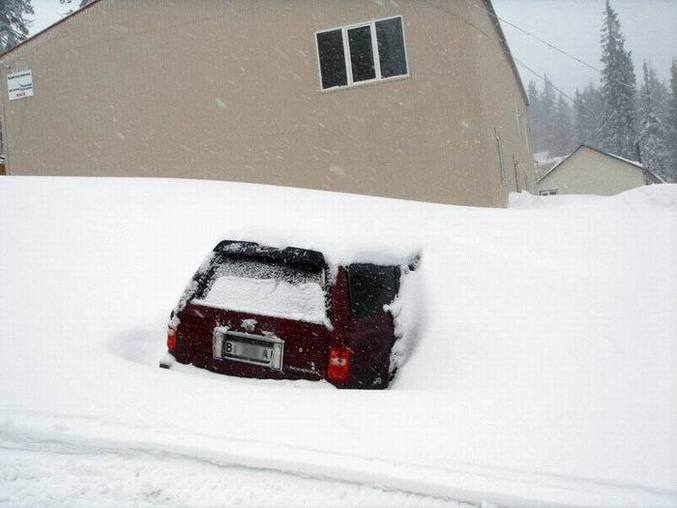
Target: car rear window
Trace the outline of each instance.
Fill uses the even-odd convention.
[[[348,267],[351,313],[356,318],[378,315],[384,312],[384,306],[393,302],[399,290],[399,268],[391,266],[382,266],[371,264],[353,264]]]
[[[325,323],[327,319],[325,291],[325,272],[320,269],[306,269],[255,260],[225,259],[214,266],[204,290],[192,299],[191,303],[222,309],[316,323]]]

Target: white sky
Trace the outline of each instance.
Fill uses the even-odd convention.
[[[30,28],[31,36],[56,22],[72,8],[73,9],[79,4],[79,0],[72,0],[71,6],[67,5],[61,5],[58,0],[32,0],[31,3],[35,12],[34,20]]]
[[[498,15],[570,53],[598,67],[600,54],[599,36],[605,0],[493,0]],[[677,0],[612,0],[612,4],[619,13],[629,47],[632,51],[638,72],[644,59],[650,61],[661,79],[667,79],[672,58],[677,58]],[[560,54],[505,24],[504,29],[514,56],[540,73],[548,74],[555,84],[570,93],[577,87],[583,88],[591,81],[598,83],[598,73]],[[71,7],[59,4],[59,0],[32,0],[36,18],[31,28],[32,35],[59,20]],[[532,79],[539,80],[520,67],[525,84]],[[72,0],[72,9],[79,5],[79,0]]]
[[[498,15],[545,40],[595,66],[600,67],[600,30],[602,23],[605,0],[493,0]],[[672,59],[677,57],[677,0],[612,0],[612,5],[619,14],[623,32],[627,40],[627,46],[632,52],[638,79],[643,59],[650,61],[661,79],[667,79]],[[541,43],[504,24],[504,30],[514,56],[541,73],[545,73],[566,91],[571,92],[577,87],[583,88],[591,79],[596,85],[599,79],[598,73],[549,48]],[[525,85],[532,79],[540,81],[520,67]]]

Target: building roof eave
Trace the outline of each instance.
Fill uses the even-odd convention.
[[[498,16],[494,8],[491,0],[483,0],[489,12],[491,18],[498,34],[501,45],[508,59],[516,80],[521,94],[526,105],[529,105],[528,95],[525,88],[520,74],[504,33]]]
[[[551,174],[578,151],[586,145],[581,145],[569,155],[565,157],[540,177],[536,181],[537,184],[540,183]]]
[[[535,181],[537,184],[540,183],[557,169],[565,162],[583,148],[586,148],[598,153],[620,161],[639,169],[648,174],[660,183],[666,183],[663,179],[654,173],[637,161],[633,161],[599,149],[586,144],[582,144],[569,155],[563,159]]]
[[[103,0],[92,0],[91,2],[83,7],[76,10],[65,16],[56,22],[37,33],[20,42],[11,48],[0,54],[0,61],[15,50],[34,40],[49,31],[74,17],[89,8]]]

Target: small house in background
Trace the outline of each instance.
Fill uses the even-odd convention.
[[[289,186],[465,205],[506,206],[508,193],[532,188],[532,159],[528,143],[527,97],[490,0],[383,1],[291,0],[218,0],[184,1],[97,0],[0,56],[0,91],[8,175],[126,176],[200,178]]]
[[[0,155],[0,175],[4,175],[6,174],[5,161],[4,156]]]
[[[662,179],[644,167],[638,162],[628,160],[623,158],[582,144],[570,155],[562,160],[536,180],[536,190],[539,195],[570,194],[584,194],[613,195],[640,186],[658,183],[664,183]]]

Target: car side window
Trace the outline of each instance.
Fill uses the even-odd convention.
[[[358,318],[378,315],[384,313],[383,306],[392,303],[396,296],[399,289],[399,268],[391,266],[382,266],[371,264],[353,264],[347,267],[349,286],[351,314]]]

